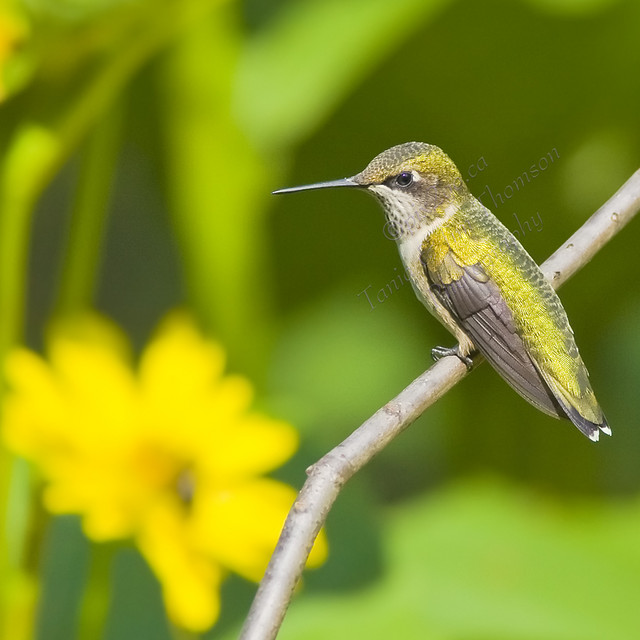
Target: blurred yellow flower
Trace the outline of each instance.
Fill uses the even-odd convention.
[[[44,502],[53,513],[80,513],[86,534],[95,541],[132,537],[160,581],[169,617],[178,625],[194,631],[207,629],[219,617],[219,585],[228,570],[255,581],[260,579],[296,493],[288,485],[260,476],[284,463],[297,447],[297,434],[290,425],[249,410],[253,392],[246,378],[223,374],[225,356],[220,346],[203,338],[183,314],[171,315],[144,351],[136,371],[129,365],[127,342],[114,326],[94,316],[61,326],[51,334],[48,362],[24,347],[12,351],[5,365],[10,390],[4,406],[4,438],[11,449],[37,464],[46,481]],[[326,539],[320,536],[309,559],[309,566],[319,565],[326,556]]]

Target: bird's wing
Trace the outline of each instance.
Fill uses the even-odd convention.
[[[423,265],[433,293],[451,314],[459,325],[472,340],[478,349],[506,381],[523,397],[543,412],[556,417],[567,417],[535,365],[517,331],[513,316],[498,287],[490,278],[481,265],[461,266],[450,251],[437,266],[425,260]]]

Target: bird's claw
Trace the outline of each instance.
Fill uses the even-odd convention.
[[[463,362],[469,372],[473,367],[473,361],[471,357],[461,355],[459,351],[459,347],[457,344],[455,347],[451,348],[440,346],[436,346],[431,350],[431,354],[434,361],[437,361],[446,356],[455,356]]]

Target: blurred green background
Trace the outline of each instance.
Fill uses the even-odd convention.
[[[0,7],[4,101],[0,107],[0,313],[0,349],[22,340],[39,349],[51,316],[92,305],[120,322],[140,348],[166,309],[186,304],[228,350],[231,369],[254,379],[262,408],[291,421],[302,433],[302,450],[278,475],[299,488],[306,468],[430,365],[430,347],[453,341],[417,301],[408,285],[395,289],[402,265],[376,202],[357,193],[336,191],[272,197],[271,189],[355,174],[380,150],[414,139],[439,145],[454,159],[474,194],[511,194],[502,205],[482,199],[509,228],[526,232],[519,239],[540,263],[640,166],[640,4],[632,0],[436,0],[249,0],[235,3],[198,0],[25,0]],[[640,298],[639,223],[635,220],[560,291],[594,387],[615,435],[594,446],[572,426],[541,415],[518,396],[486,365],[445,396],[346,487],[326,524],[332,552],[325,566],[308,574],[283,626],[281,638],[432,638],[438,640],[611,640],[640,638],[640,392]],[[43,580],[35,636],[43,640],[74,638],[87,568],[101,551],[89,547],[73,517],[49,520],[34,558]],[[109,612],[103,639],[169,639],[157,583],[134,550],[124,550],[111,569]],[[222,618],[206,638],[235,638],[256,587],[232,576],[224,586]],[[550,153],[555,160],[515,193],[509,185]]]

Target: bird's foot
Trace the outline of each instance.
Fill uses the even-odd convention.
[[[431,350],[431,354],[434,361],[437,361],[446,356],[456,356],[463,362],[469,372],[473,367],[473,361],[471,357],[462,355],[460,354],[458,344],[455,347],[451,348],[440,346],[436,346]]]

